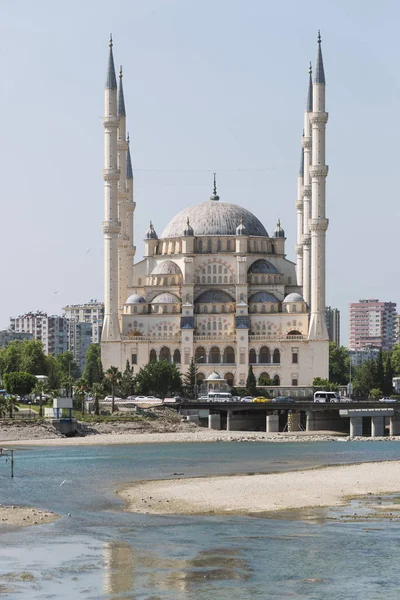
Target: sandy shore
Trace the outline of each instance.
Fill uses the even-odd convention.
[[[290,442],[323,441],[349,439],[343,436],[339,437],[334,433],[326,431],[309,432],[277,433],[229,431],[220,431],[196,428],[191,431],[185,432],[153,433],[115,433],[93,434],[83,437],[43,439],[8,439],[2,440],[0,431],[0,447],[23,446],[68,446],[101,445],[171,443],[226,442]]]
[[[16,526],[21,527],[51,523],[60,517],[51,511],[42,511],[37,509],[18,506],[6,506],[0,505],[0,528],[6,526]]]
[[[127,503],[127,510],[134,512],[143,512],[157,514],[250,514],[313,507],[344,505],[349,497],[358,497],[370,494],[400,493],[400,461],[386,461],[375,463],[364,463],[360,464],[263,475],[247,475],[223,477],[192,478],[142,482],[133,485],[121,491],[120,495]]]

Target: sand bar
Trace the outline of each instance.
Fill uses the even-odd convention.
[[[386,461],[280,473],[221,477],[185,478],[158,481],[140,482],[122,490],[119,495],[127,502],[127,511],[157,514],[248,514],[314,507],[345,505],[349,496],[359,497],[370,494],[400,493],[400,461]]]
[[[0,531],[2,527],[15,526],[21,527],[30,526],[34,526],[42,524],[47,524],[53,522],[60,517],[51,511],[45,511],[29,507],[15,506],[6,506],[0,505]]]

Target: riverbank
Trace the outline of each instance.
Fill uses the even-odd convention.
[[[38,509],[19,506],[6,506],[0,505],[0,528],[2,527],[15,526],[20,527],[33,526],[50,523],[58,519],[60,517],[51,511],[43,511]]]
[[[370,495],[388,494],[400,492],[400,461],[387,461],[278,473],[266,474],[253,474],[237,476],[194,478],[139,482],[120,491],[120,496],[127,502],[127,511],[155,514],[188,514],[199,515],[222,514],[248,515],[280,511],[288,509],[298,509],[345,505],[349,498]]]
[[[225,431],[210,430],[193,426],[186,431],[159,433],[128,433],[122,428],[114,427],[114,433],[93,433],[84,437],[76,437],[68,438],[61,436],[45,438],[40,438],[40,430],[35,438],[29,436],[29,431],[19,430],[19,437],[10,435],[4,440],[0,428],[0,447],[37,446],[76,446],[99,445],[178,443],[199,443],[222,442],[226,443],[255,442],[274,442],[278,443],[335,441],[340,442],[362,441],[367,443],[377,441],[400,442],[400,436],[375,438],[365,437],[350,438],[343,434],[328,431],[265,433],[267,432]]]

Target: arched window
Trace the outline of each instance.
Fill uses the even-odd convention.
[[[211,348],[209,356],[209,362],[213,364],[216,364],[221,362],[221,357],[219,348],[214,346],[214,347]]]
[[[214,274],[213,279],[213,283],[217,283],[217,278]]]
[[[200,284],[200,280],[201,282],[200,277],[200,276],[196,276],[196,283]]]
[[[244,295],[242,292],[240,295],[240,303],[244,303]]]
[[[217,266],[215,265],[213,265],[213,274],[216,274],[217,272]]]
[[[262,372],[259,377],[258,381],[258,385],[270,385],[271,383],[269,374],[266,372]]]
[[[186,302],[189,303],[190,303],[191,298],[189,293],[187,293],[186,296]]]
[[[226,275],[224,277],[224,283],[227,283],[228,281],[228,279]]]
[[[232,373],[228,372],[229,373],[225,373],[224,378],[226,381],[229,387],[233,387],[234,385],[234,376]]]
[[[176,364],[180,364],[181,362],[181,354],[179,349],[177,349],[174,351],[173,358],[173,362]]]
[[[177,311],[177,309],[175,305],[173,305],[172,310],[173,313],[176,313]]]
[[[221,274],[222,274],[222,267],[220,264],[218,268],[218,273]]]
[[[228,240],[227,243],[227,251],[230,252],[231,250],[231,240]]]
[[[257,360],[256,355],[256,351],[253,349],[251,349],[249,353],[249,364],[256,364]]]
[[[171,362],[171,353],[169,348],[164,346],[164,347],[161,348],[159,357],[160,361],[163,360],[167,360],[165,361]]]
[[[208,309],[207,305],[204,305],[204,310],[203,311],[204,313],[208,313]]]
[[[207,279],[207,283],[211,283],[211,276],[208,276]]]
[[[207,251],[210,252],[212,251],[212,241],[213,240],[209,239],[207,241]]]
[[[212,324],[213,331],[216,331],[217,327],[217,325],[216,321],[213,321],[213,326]]]
[[[253,313],[257,313],[257,306],[255,303],[252,307],[252,311]]]
[[[296,330],[291,330],[287,335],[287,337],[296,336],[300,336],[303,335],[299,332],[301,331]]]
[[[133,308],[133,312],[136,313],[137,313],[137,306],[134,306]]]
[[[204,381],[205,377],[204,373],[200,372],[197,375],[197,380],[199,386],[203,381]]]
[[[197,243],[198,251],[198,252],[202,252],[203,251],[202,244],[202,240],[198,240],[198,245]]]
[[[167,313],[168,312],[168,308],[167,305],[164,305],[163,308],[163,313]]]
[[[221,251],[221,241],[222,240],[218,239],[217,244],[217,251]]]
[[[225,305],[222,305],[221,312],[224,313],[226,312],[226,308]]]
[[[292,307],[292,313],[293,313],[297,312],[297,308],[296,304],[293,304]]]
[[[204,276],[202,276],[202,283],[205,284],[206,282],[206,277]]]
[[[155,349],[152,349],[150,352],[149,358],[149,362],[156,362],[157,360],[157,354]]]
[[[278,364],[280,364],[280,353],[279,349],[275,349],[273,353],[273,363]]]
[[[211,324],[210,320],[207,324],[207,330],[210,331],[211,331]]]
[[[271,253],[274,254],[275,254],[275,246],[273,243],[271,246]]]
[[[233,283],[233,276],[230,276],[229,281],[230,279],[230,283]]]
[[[202,364],[206,362],[206,353],[204,347],[203,347],[199,346],[201,347],[196,348],[195,355],[195,362],[199,364]]]
[[[263,304],[262,307],[261,313],[262,311],[262,313],[266,313],[266,305]]]
[[[264,364],[268,364],[271,363],[271,355],[270,350],[268,347],[264,346],[262,347],[261,348],[259,354],[259,362]]]
[[[217,308],[216,305],[213,305],[212,308],[212,313],[216,313],[217,312]]]
[[[211,265],[208,265],[207,269],[207,273],[210,274],[211,274]]]
[[[230,346],[229,346],[225,348],[223,356],[223,362],[226,364],[234,364],[235,362],[235,354],[234,349]]]
[[[157,313],[158,313],[159,309],[159,307],[160,306],[156,305],[153,307],[154,312]]]
[[[222,323],[223,322],[219,321],[218,326],[219,331],[222,331]]]
[[[280,379],[279,375],[275,375],[273,379],[273,385],[278,386],[280,385]]]
[[[172,277],[171,280],[171,285],[175,285],[176,281],[175,282],[175,277]]]

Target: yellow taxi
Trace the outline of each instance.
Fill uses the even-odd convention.
[[[270,398],[260,397],[257,397],[253,398],[253,403],[264,403],[271,402],[271,400]]]

